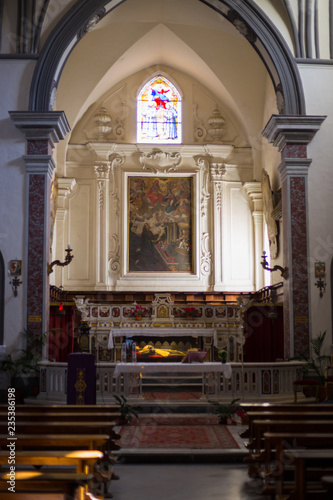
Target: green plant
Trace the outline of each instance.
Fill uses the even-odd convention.
[[[312,372],[316,373],[317,376],[321,385],[325,385],[325,368],[330,362],[330,356],[326,355],[320,351],[322,350],[326,335],[326,330],[322,333],[320,332],[318,336],[310,340],[310,352],[309,356],[302,352],[293,358],[302,361],[306,361],[302,368],[303,374],[307,375],[308,373]]]
[[[114,394],[114,398],[119,405],[120,407],[120,411],[121,417],[127,421],[127,422],[131,422],[134,415],[137,419],[140,409],[141,411],[141,407],[136,405],[132,405],[128,403],[126,398],[122,395],[120,397]]]
[[[21,334],[25,347],[25,348],[15,350],[5,359],[1,362],[0,367],[1,371],[9,373],[12,387],[16,387],[23,376],[38,377],[40,370],[39,362],[42,360],[42,350],[47,336],[47,332],[40,333],[36,333],[32,330],[26,329]]]
[[[226,361],[227,359],[227,351],[223,349],[224,350],[219,350],[218,353],[218,355],[221,360],[222,361]]]
[[[234,399],[230,402],[232,403],[224,404],[217,401],[209,400],[207,401],[210,403],[214,406],[214,410],[215,412],[218,416],[220,421],[224,421],[228,419],[228,418],[232,418],[231,419],[237,415],[243,418],[245,415],[243,411],[239,405],[236,403],[241,399],[237,398],[239,399]]]

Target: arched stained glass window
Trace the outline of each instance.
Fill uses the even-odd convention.
[[[149,81],[141,90],[138,95],[137,102],[137,143],[181,143],[181,95],[173,84],[163,76],[159,75]]]

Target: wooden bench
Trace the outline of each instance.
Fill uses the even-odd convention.
[[[15,471],[15,492],[42,492],[45,494],[59,492],[63,493],[68,498],[74,498],[76,490],[80,487],[80,500],[84,500],[84,493],[86,490],[88,482],[92,480],[92,474],[63,472],[55,473],[43,473],[36,471]],[[8,492],[8,481],[11,477],[9,472],[2,472],[0,475],[0,492]]]
[[[311,494],[316,497],[320,494],[325,493],[325,491],[321,482],[321,477],[329,472],[327,465],[330,461],[332,465],[333,455],[333,450],[312,449],[314,450],[287,450],[284,454],[286,460],[292,460],[295,470],[295,481],[293,491],[289,498],[295,500],[304,500],[308,487],[309,480],[317,479],[316,483],[312,485]],[[307,463],[311,463],[311,467],[315,467],[315,476],[310,473],[312,469],[307,468]],[[333,475],[333,469],[330,469],[330,474]],[[283,488],[283,481],[282,483],[282,490]]]
[[[32,466],[36,466],[40,467],[45,466],[52,466],[56,467],[65,466],[74,466],[76,473],[85,473],[92,472],[93,467],[98,459],[102,459],[104,455],[100,450],[68,450],[28,451],[24,451],[16,451],[15,456],[15,465]],[[8,451],[0,451],[0,469],[4,466],[8,466]]]
[[[62,416],[57,412],[46,411],[44,412],[24,412],[20,410],[15,412],[15,421],[28,419],[37,422],[49,420],[55,420],[63,417],[67,421],[79,422],[86,421],[91,421],[95,422],[102,421],[113,421],[116,425],[117,420],[120,416],[120,412],[110,411],[100,412],[96,413],[92,412],[82,412],[78,413],[72,412],[65,412]],[[7,420],[7,414],[0,414],[0,421]]]
[[[307,412],[299,411],[301,412],[295,411],[291,412],[287,411],[260,411],[258,412],[254,411],[248,412],[248,430],[247,437],[249,438],[249,442],[247,446],[250,450],[254,446],[254,442],[255,438],[254,433],[254,427],[253,422],[260,420],[267,420],[271,419],[276,420],[298,420],[303,419],[305,415],[307,420],[328,420],[333,419],[333,409],[330,411],[319,411],[321,412],[313,411]],[[241,437],[244,437],[243,433]]]
[[[120,407],[118,404],[106,405],[37,405],[30,405],[20,404],[16,406],[16,411],[23,411],[26,413],[33,412],[31,413],[44,412],[55,412],[63,414],[67,412],[74,413],[103,413],[104,411],[108,412],[112,411],[119,412]],[[8,404],[0,404],[0,413],[7,413],[8,409]]]
[[[20,434],[15,441],[16,450],[26,450],[30,449],[34,450],[51,449],[78,449],[99,450],[103,452],[108,445],[110,439],[108,434]],[[0,448],[3,450],[8,450],[7,446],[10,441],[6,436],[0,435]]]
[[[264,433],[269,432],[283,432],[290,433],[305,432],[303,433],[312,432],[315,428],[318,433],[331,432],[333,427],[333,419],[317,420],[314,419],[308,420],[304,418],[297,420],[275,420],[271,419],[263,420],[254,420],[253,422],[255,438],[251,445],[251,449],[255,450],[256,453],[260,453],[260,450],[263,449],[264,439]]]

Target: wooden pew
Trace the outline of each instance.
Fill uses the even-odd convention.
[[[263,420],[299,420],[304,418],[305,416],[307,420],[333,420],[333,409],[330,411],[319,411],[321,412],[313,411],[309,412],[299,411],[295,411],[291,412],[287,411],[270,411],[248,412],[248,417],[249,421],[248,426],[248,433],[249,443],[246,445],[248,449],[252,449],[255,445],[254,426],[254,421]]]
[[[321,477],[329,474],[333,475],[333,468],[329,469],[327,466],[329,462],[332,464],[333,456],[333,450],[312,449],[314,450],[289,450],[285,452],[285,456],[286,460],[292,460],[295,470],[295,481],[292,493],[289,498],[295,500],[304,500],[309,486],[308,484],[309,480],[317,479],[316,483],[311,485],[311,494],[316,497],[320,494],[326,493],[321,482]],[[312,469],[306,468],[307,464],[311,464],[312,467],[315,467],[315,477],[311,472]],[[326,495],[328,499],[332,497],[330,496]],[[283,489],[283,482],[282,484],[282,491]]]
[[[33,413],[40,412],[42,413],[47,411],[52,412],[56,412],[62,414],[67,412],[74,413],[83,413],[87,412],[92,413],[101,413],[104,411],[108,412],[112,411],[119,412],[120,407],[118,404],[106,405],[41,405],[30,405],[20,404],[16,406],[16,411],[23,411],[26,413],[32,412]],[[8,409],[8,404],[0,404],[0,413],[7,413]]]
[[[291,403],[291,404],[249,403],[241,403],[240,405],[248,417],[249,421],[249,427],[244,431],[240,433],[240,437],[245,438],[250,438],[250,419],[249,414],[253,412],[259,413],[276,412],[301,413],[309,413],[316,412],[314,413],[329,412],[333,411],[333,404],[297,404]]]
[[[66,498],[74,498],[77,488],[80,487],[80,500],[84,500],[84,492],[88,484],[88,482],[92,480],[92,474],[60,472],[62,473],[43,473],[36,471],[17,471],[15,474],[15,492],[42,492],[45,494],[57,492],[62,492]],[[8,485],[7,481],[10,480],[10,472],[2,472],[0,475],[0,492],[8,492]]]
[[[67,421],[79,422],[86,421],[92,421],[96,422],[101,421],[112,421],[116,424],[117,420],[120,416],[120,412],[110,411],[100,412],[96,413],[92,412],[77,413],[73,412],[66,412],[62,415],[59,415],[59,412],[46,411],[42,412],[24,412],[20,410],[15,412],[15,417],[16,421],[21,420],[26,420],[28,419],[37,422],[49,420],[55,420],[63,417]],[[7,421],[7,414],[0,415],[0,421],[4,421],[4,416]]]
[[[61,449],[70,449],[75,450],[79,449],[98,450],[103,452],[108,446],[108,442],[110,439],[108,434],[27,434],[20,434],[15,441],[16,450],[24,450]],[[11,442],[7,438],[7,436],[1,435],[0,438],[0,449],[7,450],[7,445]]]
[[[303,433],[311,432],[315,429],[320,433],[331,432],[333,427],[333,419],[317,420],[314,419],[310,420],[303,418],[304,419],[292,420],[274,420],[270,419],[264,420],[253,420],[255,438],[252,446],[256,453],[259,453],[263,447],[264,439],[264,433],[269,432],[283,432],[290,433],[305,432]]]
[[[52,466],[56,467],[63,466],[73,466],[76,473],[85,473],[92,472],[93,468],[97,460],[103,458],[103,452],[96,450],[57,450],[37,451],[39,450],[29,451],[16,451],[15,456],[15,465],[26,466]],[[4,466],[8,466],[8,459],[9,455],[8,451],[0,451],[0,470]]]

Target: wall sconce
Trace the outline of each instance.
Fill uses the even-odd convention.
[[[14,297],[17,297],[18,293],[17,289],[22,283],[18,276],[21,276],[22,272],[22,261],[16,259],[9,262],[9,266],[8,273],[10,277],[11,278],[9,283],[12,287],[12,292],[13,290]]]
[[[288,268],[284,268],[278,265],[276,265],[272,268],[270,268],[268,263],[266,259],[267,259],[265,250],[263,252],[261,264],[264,269],[270,271],[270,272],[279,271],[281,272],[281,276],[286,279],[287,279],[288,275]]]
[[[52,273],[53,271],[53,267],[56,266],[64,267],[70,264],[74,257],[75,256],[71,254],[72,250],[71,246],[69,244],[66,249],[65,248],[66,254],[65,261],[63,262],[59,261],[61,260],[56,260],[52,262],[52,263],[48,265],[48,275]]]
[[[315,278],[318,278],[316,282],[315,281],[315,286],[319,289],[320,293],[320,298],[324,296],[323,295],[326,290],[326,284],[325,277],[326,273],[325,262],[316,262],[314,263],[315,271]]]

